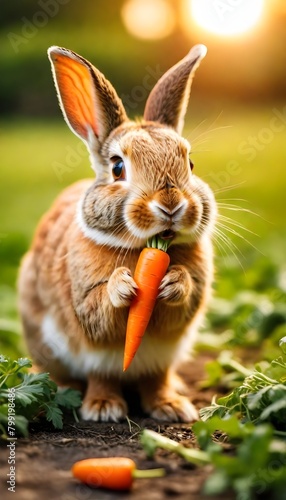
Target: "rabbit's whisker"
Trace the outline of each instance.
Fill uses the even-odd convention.
[[[260,235],[259,235],[253,231],[247,228],[239,222],[235,221],[229,217],[219,214],[218,217],[219,220],[221,220],[226,223],[236,227],[239,229],[243,230],[255,236],[260,237]]]
[[[241,251],[235,243],[217,227],[214,230],[215,242],[217,243],[218,240],[221,240],[222,242],[229,250],[232,254],[238,263],[241,268],[242,268],[243,272],[245,272],[244,268],[242,264],[242,263],[238,257],[237,253],[239,253],[243,258],[243,255]]]

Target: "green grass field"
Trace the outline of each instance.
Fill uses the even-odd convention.
[[[250,289],[256,286],[257,282],[270,279],[273,267],[282,267],[286,247],[285,243],[286,227],[284,203],[285,197],[286,176],[285,161],[286,157],[285,136],[286,125],[282,120],[273,122],[275,114],[269,106],[259,110],[243,109],[225,113],[218,118],[214,117],[201,123],[201,117],[195,115],[185,128],[185,135],[193,144],[193,160],[195,164],[195,173],[207,181],[215,191],[218,202],[229,207],[220,209],[221,214],[231,219],[221,221],[227,228],[220,227],[224,235],[231,239],[230,248],[222,241],[216,242],[217,295],[231,298],[238,289]],[[1,122],[0,217],[0,319],[16,319],[16,304],[15,285],[20,259],[28,247],[39,218],[48,208],[55,197],[64,187],[81,178],[92,176],[88,156],[81,141],[74,136],[63,122],[47,121],[19,121]],[[244,210],[230,209],[235,205]],[[241,239],[235,232],[248,240]],[[277,110],[284,109],[276,105]]]

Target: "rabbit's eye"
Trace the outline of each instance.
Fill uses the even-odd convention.
[[[193,170],[194,166],[194,164],[190,158],[189,159],[189,163],[191,171]]]
[[[114,157],[111,159],[113,163],[112,172],[114,180],[123,180],[127,177],[126,176],[124,161],[119,157]]]

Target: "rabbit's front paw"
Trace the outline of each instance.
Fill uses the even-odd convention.
[[[183,266],[178,265],[174,265],[169,268],[169,270],[163,278],[159,288],[159,293],[158,298],[162,300],[170,305],[181,305],[187,300],[190,295],[192,291],[192,280],[187,269]]]
[[[116,422],[126,417],[127,413],[127,406],[124,400],[119,396],[114,395],[108,398],[109,397],[104,398],[96,397],[92,399],[86,397],[80,410],[80,414],[83,420],[90,420],[107,422],[111,421]]]
[[[109,295],[112,304],[115,308],[129,306],[132,300],[136,295],[137,285],[132,277],[131,272],[128,268],[124,267],[120,267],[115,269],[109,279],[107,286],[107,291]]]
[[[150,413],[151,417],[157,420],[168,422],[193,422],[199,419],[198,412],[189,400],[189,399],[183,396],[178,395],[172,399],[162,400],[158,400],[152,409]]]
[[[187,396],[184,396],[178,393],[174,386],[178,386],[180,381],[179,377],[169,370],[167,373],[158,375],[151,375],[139,381],[139,390],[141,397],[141,402],[143,410],[155,419],[167,422],[190,422],[198,420],[198,414],[196,409]]]

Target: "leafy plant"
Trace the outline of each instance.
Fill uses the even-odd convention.
[[[214,468],[214,472],[208,478],[204,485],[204,494],[219,494],[229,489],[235,491],[238,499],[250,500],[262,494],[271,493],[271,498],[281,499],[285,492],[286,480],[286,444],[284,440],[274,438],[274,428],[269,424],[263,424],[256,426],[251,423],[244,424],[235,416],[223,418],[215,416],[204,422],[200,421],[194,424],[193,430],[200,445],[209,456],[210,462]],[[225,441],[226,435],[229,443],[234,443],[229,450],[221,441]],[[216,444],[212,441],[216,435]]]
[[[187,447],[156,432],[147,429],[143,430],[141,437],[141,444],[149,457],[153,457],[157,449],[161,448],[170,452],[176,453],[189,462],[197,466],[213,465],[213,472],[208,478],[203,487],[203,493],[212,495],[219,494],[231,489],[237,494],[237,498],[245,500],[251,500],[261,493],[271,492],[271,498],[280,499],[285,492],[286,478],[286,443],[280,439],[274,439],[272,426],[268,424],[256,426],[250,423],[242,424],[236,416],[223,419],[215,415],[206,422],[199,421],[193,425],[193,430],[196,436],[200,449]],[[229,447],[224,444],[226,433],[229,441],[235,442],[235,446]],[[217,437],[214,443],[214,433]],[[272,468],[275,463],[275,470]]]
[[[256,424],[268,422],[272,424],[276,433],[284,433],[286,438],[286,342],[286,337],[280,340],[280,346],[283,353],[280,357],[274,360],[270,363],[266,362],[256,365],[256,368],[246,376],[242,384],[234,389],[230,394],[213,401],[211,405],[200,410],[200,416],[204,421],[216,415],[221,417],[225,417],[236,414],[245,422],[252,422]],[[237,362],[236,366],[240,367]]]
[[[237,386],[244,380],[246,376],[250,375],[250,370],[245,367],[238,362],[234,358],[233,352],[228,350],[223,350],[215,360],[208,361],[205,366],[205,368],[207,375],[207,379],[202,381],[199,385],[203,388],[213,387],[217,386],[229,389]]]
[[[225,268],[221,267],[219,271],[219,278],[216,284],[217,292],[210,305],[204,332],[200,335],[197,345],[199,350],[216,351],[220,352],[224,349],[246,348],[255,348],[252,353],[262,359],[272,360],[277,354],[275,347],[277,340],[286,335],[286,297],[285,268],[283,264],[280,268],[270,257],[254,261],[243,273],[238,273],[237,268],[229,266]]]
[[[282,355],[270,362],[261,362],[253,370],[249,370],[233,359],[230,352],[224,351],[216,362],[209,374],[215,382],[224,369],[230,369],[229,375],[236,375],[237,379],[242,377],[242,383],[227,396],[214,400],[211,405],[200,410],[201,421],[195,423],[192,428],[195,434],[199,448],[186,447],[179,443],[150,430],[144,430],[141,437],[141,442],[148,456],[152,457],[158,447],[176,453],[196,466],[213,465],[213,472],[204,484],[204,494],[220,494],[230,489],[235,492],[238,499],[251,500],[262,494],[270,493],[272,499],[284,498],[286,485],[286,337],[280,340]]]
[[[81,404],[80,392],[69,388],[63,389],[59,388],[49,377],[49,373],[28,373],[26,369],[31,368],[32,364],[30,360],[26,358],[20,358],[16,360],[0,355],[0,430],[3,438],[8,437],[8,415],[9,401],[13,400],[13,423],[11,432],[26,436],[28,435],[28,428],[29,422],[36,421],[41,418],[45,418],[49,422],[57,429],[63,428],[63,411],[72,410],[76,418],[75,411]]]

